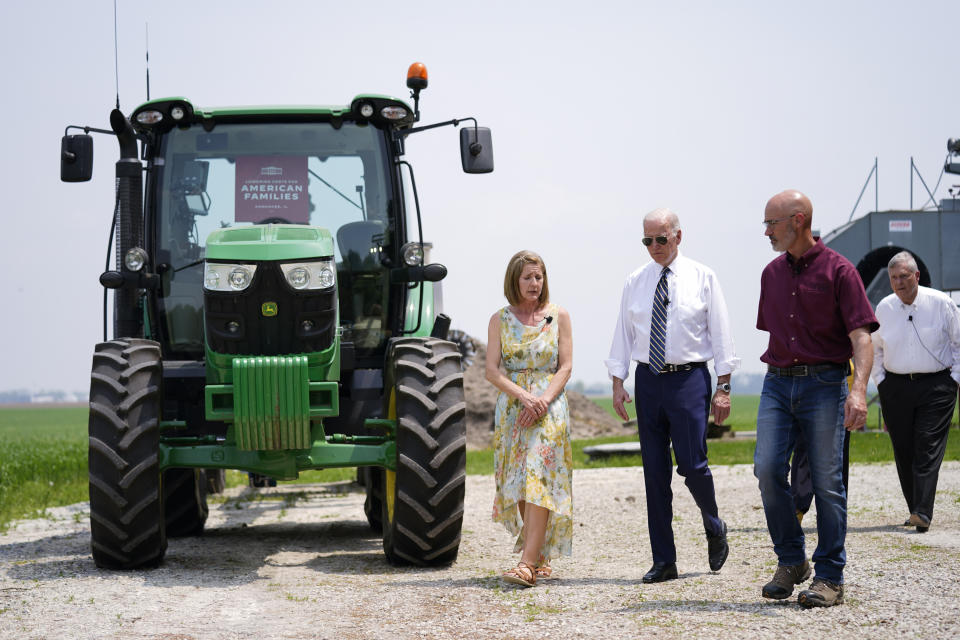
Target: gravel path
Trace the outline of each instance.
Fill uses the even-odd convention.
[[[280,487],[274,490],[231,490],[225,503],[213,506],[204,537],[171,540],[165,562],[158,570],[115,572],[96,569],[90,557],[86,504],[52,510],[49,518],[22,522],[0,537],[0,638],[144,638],[171,640],[238,638],[327,638],[341,640],[376,638],[730,638],[928,638],[960,637],[960,462],[950,462],[942,468],[934,525],[926,535],[898,526],[906,516],[893,465],[854,465],[851,471],[852,500],[848,531],[847,605],[821,610],[801,610],[793,600],[780,602],[762,600],[759,589],[776,567],[750,466],[714,468],[721,514],[730,526],[731,556],[720,574],[709,573],[701,521],[680,477],[674,481],[679,580],[646,586],[639,580],[650,564],[641,468],[576,470],[574,557],[555,562],[555,579],[528,590],[506,585],[497,576],[515,561],[507,533],[488,519],[493,493],[493,477],[469,477],[464,533],[458,562],[450,569],[430,570],[390,567],[362,517],[363,495],[350,483]],[[809,553],[816,534],[812,513],[807,527]]]

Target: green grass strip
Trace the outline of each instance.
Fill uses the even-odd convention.
[[[4,531],[13,520],[43,516],[48,508],[82,502],[88,500],[87,457],[87,408],[42,407],[38,408],[0,408],[0,531]],[[622,436],[572,441],[574,469],[637,466],[643,465],[639,456],[616,456],[590,461],[582,449],[593,444],[636,441],[636,434],[628,431]],[[851,442],[851,460],[855,463],[893,462],[893,457],[889,437],[886,433],[854,433]],[[738,437],[709,441],[709,462],[714,465],[751,464],[755,441],[751,438]],[[754,430],[757,396],[734,396],[732,422],[737,430]],[[354,467],[303,472],[295,483],[335,482],[354,479],[357,473]],[[487,449],[467,452],[467,473],[477,475],[493,474],[493,450]],[[960,431],[951,429],[944,460],[960,461]],[[228,471],[227,486],[245,485],[248,481],[244,472]],[[746,416],[752,411],[749,423]]]

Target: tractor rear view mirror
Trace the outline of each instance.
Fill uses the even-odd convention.
[[[65,182],[82,182],[91,180],[93,165],[93,140],[91,135],[82,134],[80,135],[66,135],[62,137],[61,148],[61,180]]]
[[[492,139],[490,129],[485,127],[468,127],[460,129],[460,146],[463,171],[467,173],[488,173],[493,171],[494,165],[493,158]]]
[[[438,282],[444,279],[447,274],[447,269],[444,265],[437,263],[434,263],[423,266],[409,267],[392,269],[390,275],[390,280],[392,284],[423,282],[423,281]]]

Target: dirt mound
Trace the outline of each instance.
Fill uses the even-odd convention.
[[[468,447],[473,449],[490,447],[492,443],[494,416],[498,390],[485,379],[486,344],[470,337],[475,352],[470,365],[465,368],[464,377],[464,385],[467,407],[466,414]],[[622,426],[620,421],[614,418],[583,394],[566,390],[571,416],[571,437],[575,439],[628,434],[631,432]]]

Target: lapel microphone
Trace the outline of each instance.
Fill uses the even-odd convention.
[[[549,327],[553,319],[553,317],[549,315],[545,317],[545,323],[543,327],[540,332],[545,332]]]
[[[913,321],[913,316],[911,315],[908,316],[908,321],[911,322]]]

